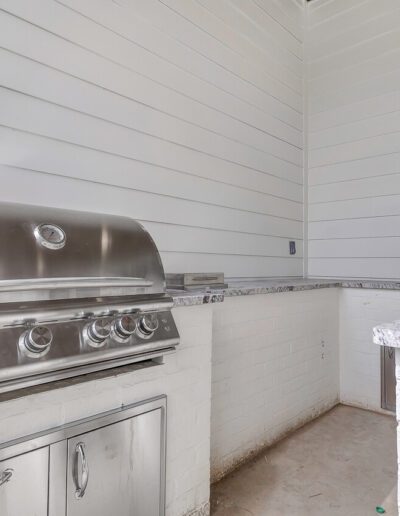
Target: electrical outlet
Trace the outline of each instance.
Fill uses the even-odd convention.
[[[289,249],[290,255],[295,255],[296,253],[296,242],[294,241],[289,241]]]

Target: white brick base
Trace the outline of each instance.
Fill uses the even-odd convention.
[[[246,296],[225,299],[225,303],[214,306],[213,341],[211,440],[211,476],[215,481],[255,451],[277,440],[289,431],[333,406],[338,401],[339,383],[338,356],[338,289],[322,289],[312,291]]]

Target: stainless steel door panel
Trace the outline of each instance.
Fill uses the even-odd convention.
[[[163,507],[161,482],[163,475],[162,467],[163,439],[163,418],[162,409],[157,409],[75,437],[68,440],[67,512],[67,516],[160,516]]]
[[[385,346],[381,347],[381,408],[394,412],[396,411],[396,388],[395,365],[395,357],[394,348]]]
[[[48,474],[49,452],[48,447],[46,447],[0,462],[0,516],[47,516],[48,512]]]

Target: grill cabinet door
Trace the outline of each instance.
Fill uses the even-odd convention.
[[[161,516],[161,479],[164,475],[161,470],[162,436],[162,417],[161,408],[81,435],[68,440],[67,516]],[[85,469],[88,475],[85,479]]]
[[[49,457],[48,448],[43,448],[0,462],[0,516],[47,516],[48,512],[48,459]]]

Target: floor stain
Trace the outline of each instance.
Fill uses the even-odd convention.
[[[295,432],[216,484],[212,486],[211,516],[344,516],[374,516],[376,506],[384,506],[387,516],[397,515],[396,423],[393,417],[343,405],[339,405],[324,415]]]

